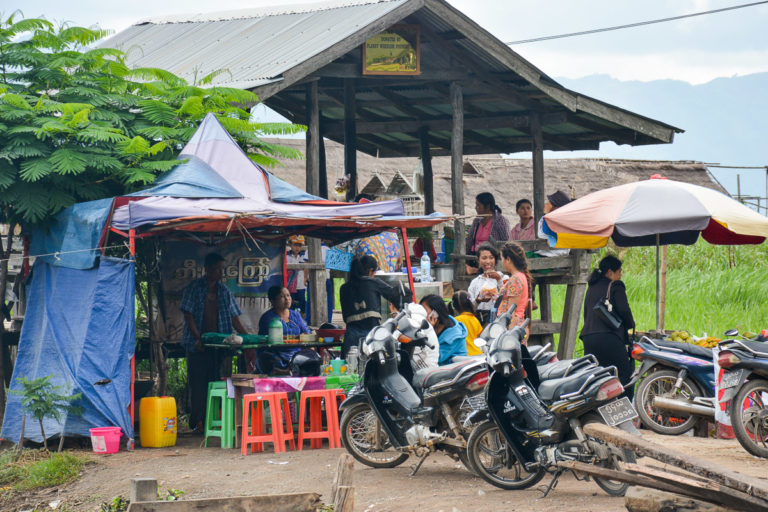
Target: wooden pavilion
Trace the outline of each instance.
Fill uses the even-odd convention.
[[[457,275],[463,271],[465,209],[462,176],[463,155],[532,151],[534,215],[540,219],[545,199],[543,150],[568,151],[598,148],[603,141],[634,145],[668,143],[682,130],[566,89],[444,0],[363,0],[166,17],[141,21],[104,42],[104,46],[129,50],[129,65],[165,68],[191,81],[218,70],[224,70],[212,84],[252,90],[268,106],[294,122],[306,124],[306,191],[327,198],[323,137],[345,144],[345,171],[352,179],[347,199],[358,191],[356,151],[384,157],[419,156],[423,163],[426,213],[434,210],[432,155],[451,155],[452,201],[456,235],[455,256]],[[561,356],[571,353],[584,291],[586,257],[577,251],[563,261],[550,261],[544,265],[568,266],[570,270],[548,284],[563,283],[569,285],[560,343]],[[316,319],[324,309],[323,272],[315,265],[311,279],[313,314]],[[552,323],[548,286],[541,286],[542,324]],[[319,239],[310,243],[310,259],[319,261]],[[553,325],[547,325],[547,335],[555,331]]]

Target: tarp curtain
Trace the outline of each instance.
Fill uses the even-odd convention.
[[[135,345],[135,277],[133,261],[101,257],[98,267],[88,270],[81,270],[54,266],[39,259],[35,263],[28,289],[28,303],[20,339],[18,355],[11,385],[12,390],[21,388],[15,379],[20,376],[31,379],[53,375],[51,383],[65,387],[70,394],[83,393],[78,403],[83,409],[82,416],[68,415],[60,422],[48,419],[43,423],[47,437],[58,435],[89,435],[89,428],[103,426],[119,426],[127,437],[133,438],[133,430],[128,409],[131,396],[130,382],[131,362]],[[21,396],[9,393],[1,434],[3,438],[15,441],[19,438],[21,426]],[[42,437],[37,421],[28,415],[25,428],[25,438],[41,443]]]

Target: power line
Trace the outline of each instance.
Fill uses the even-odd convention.
[[[768,3],[768,0],[761,1],[744,4],[723,8],[671,17],[645,21],[622,25],[563,34],[547,36],[510,42],[504,43],[510,46],[515,45],[557,39],[585,35],[636,27],[677,20],[722,12],[750,7]]]

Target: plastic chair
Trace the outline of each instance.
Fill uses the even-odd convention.
[[[322,439],[328,439],[329,448],[341,447],[338,414],[338,397],[345,395],[342,389],[326,389],[324,390],[308,390],[300,392],[299,417],[298,449],[303,450],[304,440],[310,440],[310,447],[313,449],[322,447]],[[309,402],[309,420],[310,426],[309,431],[306,430],[307,408]],[[326,428],[323,430],[323,402],[325,402],[325,420]]]
[[[282,391],[246,394],[243,398],[243,406],[241,454],[247,454],[248,445],[252,445],[251,452],[262,451],[264,442],[273,443],[275,453],[285,451],[285,442],[287,441],[292,450],[296,450],[287,393]],[[270,432],[266,432],[264,404],[268,405]]]
[[[209,437],[220,437],[221,448],[233,448],[235,431],[234,420],[234,400],[227,397],[226,383],[223,388],[216,382],[209,383],[204,427],[205,431],[204,446],[208,446]]]

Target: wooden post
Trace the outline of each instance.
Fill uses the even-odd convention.
[[[661,249],[661,258],[660,281],[660,288],[659,292],[660,296],[659,303],[659,330],[663,332],[665,328],[665,319],[667,279],[667,264],[668,246],[664,245]]]
[[[321,143],[320,124],[320,116],[318,96],[318,84],[316,80],[307,85],[306,95],[307,117],[307,174],[306,178],[307,192],[314,195],[320,195],[320,147]],[[311,269],[309,273],[309,286],[311,313],[311,320],[314,325],[320,325],[325,322],[320,320],[327,314],[327,299],[325,291],[325,270]],[[322,263],[321,240],[307,237],[307,243],[309,263]]]
[[[319,188],[318,195],[323,198],[328,199],[328,181],[327,177],[326,154],[324,140],[321,133],[319,137],[319,173],[318,171]]]
[[[557,348],[558,358],[562,360],[572,358],[575,347],[577,332],[586,290],[586,276],[581,269],[588,269],[588,254],[581,250],[572,250],[570,255],[571,261],[571,277],[567,284],[559,341]]]
[[[348,78],[344,80],[344,172],[350,176],[349,188],[346,194],[346,199],[351,202],[357,194],[357,188],[356,135],[356,115],[355,86],[354,79]]]
[[[451,156],[452,198],[452,214],[464,216],[463,163],[463,141],[464,119],[463,99],[462,86],[457,82],[450,82],[450,95],[452,111]],[[454,256],[460,256],[466,254],[465,231],[464,219],[459,219],[454,222]],[[454,257],[454,276],[460,276],[465,274],[464,259],[458,257]]]
[[[545,200],[544,162],[543,153],[543,134],[541,128],[540,118],[538,112],[533,112],[530,116],[530,131],[532,138],[533,197],[534,215],[534,222],[538,223],[539,219],[543,216],[543,211]],[[552,323],[552,317],[551,294],[550,285],[546,283],[539,283],[539,306],[540,318],[542,322],[548,323]],[[555,337],[551,336],[545,336],[541,339],[543,344],[549,343],[553,343]]]
[[[333,479],[331,495],[331,502],[335,504],[336,503],[340,488],[345,487],[350,488],[353,484],[353,477],[354,459],[347,453],[341,455],[337,463],[336,471]],[[334,508],[334,510],[339,510],[341,509]]]
[[[132,478],[130,481],[131,485],[130,494],[130,503],[158,501],[157,491],[158,492],[157,480],[153,478]]]
[[[433,173],[431,155],[429,148],[428,131],[428,127],[423,127],[419,130],[420,146],[420,153],[423,171],[424,187],[425,210],[425,214],[430,214],[434,212],[434,192]]]

